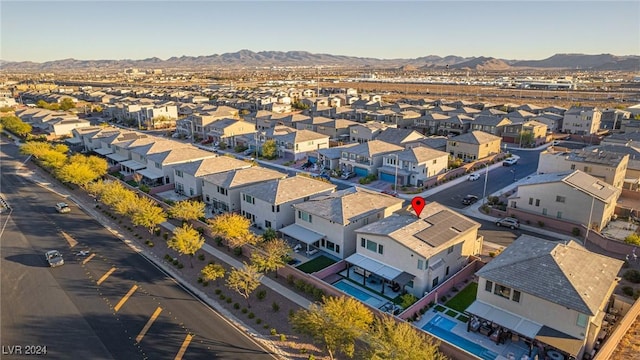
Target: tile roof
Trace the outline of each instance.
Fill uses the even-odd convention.
[[[219,156],[217,157],[207,158],[175,165],[174,169],[182,171],[185,173],[198,177],[210,174],[218,173],[243,168],[247,168],[252,166],[250,163],[227,156]]]
[[[345,226],[354,221],[370,214],[392,206],[400,205],[404,200],[375,192],[369,191],[356,186],[327,195],[322,195],[308,201],[294,205],[295,208],[326,219]]]
[[[449,156],[447,152],[437,150],[424,146],[416,146],[400,152],[399,151],[398,156],[399,160],[420,164],[418,163],[422,163],[445,156]]]
[[[476,273],[476,275],[551,302],[588,315],[595,315],[604,301],[606,296],[610,296],[610,288],[616,281],[616,277],[622,266],[622,261],[588,251],[574,241],[570,241],[566,244],[550,241],[527,235],[522,235],[501,253]]]
[[[286,203],[290,201],[304,198],[335,189],[336,185],[322,181],[317,180],[303,176],[295,176],[282,179],[278,179],[250,186],[241,191],[254,197],[262,200],[268,203],[276,205]]]
[[[214,153],[197,148],[193,147],[188,147],[186,148],[176,149],[172,149],[164,152],[152,154],[147,157],[148,161],[153,161],[165,165],[173,164],[186,161],[200,159],[217,157],[218,156]]]
[[[426,137],[414,130],[410,129],[386,128],[376,136],[376,140],[387,142],[387,143],[399,145],[403,143],[408,141],[412,141],[420,138],[424,138]]]
[[[170,140],[161,140],[153,139],[153,142],[148,143],[131,148],[131,152],[139,154],[146,156],[151,154],[177,149],[190,148],[188,147],[195,148],[192,145],[176,141]],[[139,138],[135,140],[140,140]]]
[[[203,180],[204,180],[218,186],[228,189],[280,178],[286,177],[287,175],[274,170],[272,170],[260,167],[249,167],[251,168],[240,169],[236,169],[220,173],[211,174],[203,176]]]
[[[436,253],[438,248],[447,245],[469,231],[480,229],[480,224],[436,202],[427,203],[419,219],[412,215],[395,215],[385,218],[356,230],[355,232],[387,236],[410,249],[427,258]]]
[[[274,138],[279,141],[283,141],[289,143],[299,143],[314,140],[328,139],[330,137],[327,135],[318,133],[310,130],[301,129],[286,134],[278,135],[274,134]]]
[[[448,140],[466,143],[479,145],[502,139],[500,137],[481,131],[473,131],[468,133],[467,133],[454,137]]]
[[[404,149],[403,147],[382,141],[378,140],[373,140],[368,142],[362,143],[352,147],[348,148],[347,152],[367,157],[370,157],[395,151],[399,151]]]
[[[521,182],[519,186],[557,182],[561,182],[597,198],[605,202],[613,196],[617,195],[619,190],[611,185],[599,179],[579,170],[576,170],[572,172],[563,172],[531,175]]]

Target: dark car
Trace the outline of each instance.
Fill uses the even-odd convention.
[[[478,201],[478,197],[474,195],[467,195],[462,199],[462,203],[465,205],[470,205]]]

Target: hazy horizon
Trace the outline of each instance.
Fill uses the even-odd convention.
[[[194,57],[237,52],[244,49],[254,51],[305,51],[311,53],[382,59],[409,59],[432,55],[472,57],[482,56],[510,60],[542,60],[556,54],[611,54],[619,56],[640,55],[640,31],[637,20],[640,7],[639,1],[566,1],[562,2],[494,1],[414,1],[408,2],[320,1],[242,1],[234,2],[212,1],[142,1],[120,2],[86,1],[2,1],[1,24],[1,59],[5,61],[24,61],[43,62],[73,58],[79,60],[136,60],[190,56]]]

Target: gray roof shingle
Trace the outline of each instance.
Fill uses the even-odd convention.
[[[276,205],[286,203],[290,201],[304,198],[335,189],[336,185],[329,183],[302,176],[295,176],[283,179],[278,179],[255,185],[250,186],[243,190],[243,192],[268,203]]]

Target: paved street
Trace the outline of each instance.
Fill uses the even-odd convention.
[[[13,208],[2,237],[1,279],[2,283],[1,322],[2,346],[33,344],[47,346],[47,355],[53,358],[110,359],[178,358],[225,359],[267,359],[274,358],[267,351],[178,284],[146,259],[124,244],[100,224],[71,203],[72,213],[59,215],[52,205],[64,199],[16,175],[14,167],[20,163],[11,159],[17,148],[4,141],[2,145],[1,162],[2,195]],[[43,255],[47,249],[59,249],[65,258],[65,266],[49,268]],[[89,256],[77,256],[80,250],[89,251]],[[13,357],[3,354],[3,359]]]

